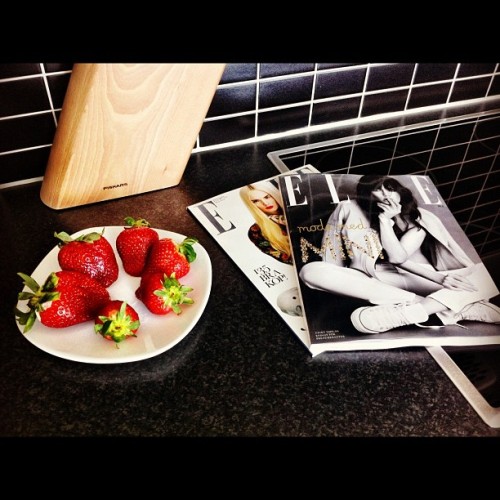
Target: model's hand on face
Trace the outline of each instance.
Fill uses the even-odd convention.
[[[386,199],[377,203],[377,205],[382,211],[379,217],[384,217],[390,219],[394,218],[396,216],[401,214],[401,204],[394,199],[390,198],[386,198]]]

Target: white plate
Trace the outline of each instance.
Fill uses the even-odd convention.
[[[106,226],[86,229],[76,232],[73,237],[95,231],[100,233],[104,228],[104,235],[113,247],[119,266],[119,275],[117,281],[108,287],[111,298],[125,300],[139,313],[141,325],[135,338],[129,338],[118,344],[105,339],[93,330],[94,322],[90,321],[62,329],[46,327],[37,320],[30,331],[23,333],[23,326],[18,324],[19,329],[24,337],[34,345],[47,353],[66,359],[80,362],[106,364],[133,362],[149,358],[165,352],[183,339],[194,328],[205,308],[210,294],[212,279],[212,270],[210,258],[201,244],[197,243],[193,246],[197,255],[188,274],[179,280],[182,284],[194,288],[188,295],[195,303],[183,305],[181,314],[177,315],[171,312],[166,315],[156,315],[148,311],[142,302],[134,296],[141,278],[128,275],[124,270],[115,245],[116,238],[124,226]],[[41,286],[51,272],[60,270],[57,257],[59,249],[57,244],[40,263],[31,275]],[[168,237],[180,244],[186,236],[173,232],[157,229],[160,238]],[[22,310],[27,310],[26,301],[20,301],[16,306]]]

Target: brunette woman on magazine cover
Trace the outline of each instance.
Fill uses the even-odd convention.
[[[500,308],[488,301],[499,292],[482,263],[474,264],[435,214],[418,206],[412,191],[391,176],[365,175],[360,178],[356,187],[356,199],[342,200],[330,216],[323,235],[322,260],[304,264],[299,274],[301,280],[310,288],[365,300],[373,305],[359,307],[352,312],[350,319],[356,330],[366,334],[380,333],[405,325],[425,326],[431,315],[436,315],[442,324],[431,328],[454,325],[463,320],[500,323]]]
[[[240,195],[256,222],[249,228],[248,235],[250,240],[264,253],[284,263],[292,264],[292,258],[290,245],[285,218],[283,214],[283,202],[279,188],[269,181],[260,181],[240,188]]]

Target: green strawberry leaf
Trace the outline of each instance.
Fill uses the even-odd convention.
[[[23,333],[27,333],[33,326],[37,318],[35,310],[31,310],[26,312],[19,310],[16,306],[15,311],[15,315],[19,324],[26,327],[23,329]]]
[[[40,288],[39,284],[31,277],[23,273],[19,272],[20,273],[16,273],[23,279],[23,284],[29,288],[31,290],[36,293]],[[22,300],[24,299],[19,299]]]
[[[162,299],[164,304],[172,309],[173,312],[178,315],[182,312],[180,305],[185,304],[193,304],[194,300],[186,295],[194,289],[192,288],[181,284],[175,277],[175,272],[169,277],[164,275],[162,283],[162,288],[154,291],[153,293]]]
[[[128,216],[124,218],[124,220],[127,226],[136,227],[150,227],[150,225],[148,221],[142,218],[135,219],[135,218]]]
[[[83,234],[73,239],[68,233],[63,231],[59,233],[55,232],[54,235],[56,238],[60,240],[59,245],[62,246],[69,243],[76,241],[91,243],[101,238],[104,232],[104,228],[102,233],[94,232]]]
[[[36,295],[30,292],[23,291],[18,294],[18,300],[21,301],[29,300]]]
[[[193,262],[197,256],[196,252],[192,246],[199,241],[193,237],[186,237],[183,241],[179,246],[179,252],[184,255],[189,263]]]

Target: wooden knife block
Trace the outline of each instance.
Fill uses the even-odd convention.
[[[56,210],[148,192],[177,185],[181,179],[225,66],[218,64],[74,64],[71,76],[42,184],[40,195],[44,204]]]

